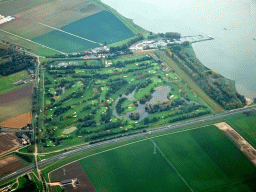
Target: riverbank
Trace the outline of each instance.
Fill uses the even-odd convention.
[[[101,0],[115,9],[121,14],[134,20],[135,24],[155,33],[160,33],[170,31],[178,32],[185,36],[191,36],[199,34],[208,34],[214,37],[214,41],[209,41],[193,44],[193,48],[198,59],[207,67],[219,73],[223,76],[236,82],[236,88],[239,93],[251,99],[256,96],[256,54],[256,45],[254,40],[255,36],[256,22],[255,24],[256,13],[255,9],[256,5],[255,1],[241,1],[229,0],[221,2],[217,4],[213,2],[203,1],[184,0],[176,3],[162,0],[156,1],[150,0],[146,1],[136,0],[131,1],[127,0],[123,0],[118,2],[114,0]]]

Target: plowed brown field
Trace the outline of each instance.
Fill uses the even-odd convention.
[[[28,124],[31,124],[31,120],[32,116],[31,117],[31,112],[27,112],[29,113],[25,113],[11,118],[4,121],[0,123],[0,126],[4,127],[13,128],[17,128],[19,129],[24,127]]]
[[[72,192],[96,192],[96,190],[92,184],[88,177],[84,171],[82,167],[78,162],[75,162],[70,164],[56,170],[50,174],[50,178],[51,182],[59,182],[70,179],[74,179],[77,178],[80,184],[75,188],[73,188],[71,184],[63,186],[65,187],[65,191]]]
[[[0,122],[4,121],[13,117],[26,113],[31,112],[32,108],[32,99],[33,85],[29,85],[21,88],[7,93],[2,95],[0,95]]]

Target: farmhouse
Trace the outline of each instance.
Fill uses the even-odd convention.
[[[59,182],[63,185],[72,185],[73,187],[74,188],[79,185],[80,185],[80,184],[77,178],[73,178],[75,179],[70,179]]]
[[[24,80],[20,80],[16,82],[13,84],[17,86],[23,84],[26,82]]]
[[[106,46],[102,47],[98,47],[92,50],[92,53],[97,54],[109,52],[110,49]]]
[[[9,16],[5,17],[1,15],[0,16],[0,24],[2,24],[10,21],[16,18]]]

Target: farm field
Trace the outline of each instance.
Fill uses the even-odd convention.
[[[73,52],[77,52],[100,46],[97,42],[102,44],[106,43],[110,44],[128,39],[136,34],[141,33],[146,34],[147,32],[134,24],[132,20],[125,18],[116,11],[97,0],[78,0],[74,1],[66,0],[65,1],[55,0],[51,1],[43,0],[39,2],[35,2],[31,0],[17,0],[19,1],[0,2],[0,11],[2,15],[10,15],[16,18],[10,22],[0,25],[0,38],[40,55],[49,55],[60,54],[60,52],[68,53]],[[96,44],[68,34],[55,30],[55,28],[63,30],[96,42]],[[31,42],[30,40],[34,41],[35,43]]]
[[[7,151],[17,147],[21,146],[21,142],[19,141],[18,140],[17,136],[13,133],[6,133],[2,132],[4,133],[0,133],[0,155],[1,155]]]
[[[64,33],[59,31],[52,31],[41,36],[31,39],[36,42],[66,53],[75,52],[86,50],[92,48],[98,47],[106,42],[108,44],[114,43],[131,37],[134,35],[133,32],[112,13],[108,11],[103,11],[72,23],[61,28],[61,30],[68,32],[73,34],[90,40],[96,42],[94,43],[90,42]]]
[[[26,86],[4,94],[0,95],[0,108],[1,106],[0,115],[0,122],[1,122],[13,117],[29,112],[32,110],[32,91],[33,87],[32,85],[28,85]]]
[[[129,144],[123,147],[96,154],[79,161],[97,191],[168,191],[170,188],[175,191],[254,191],[256,187],[254,182],[255,178],[256,169],[250,162],[216,126],[210,126],[205,128],[187,131],[185,132],[161,136],[134,143]]]
[[[253,113],[247,114],[243,114],[235,116],[230,117],[226,119],[226,122],[242,136],[248,142],[255,148],[256,148],[256,118],[255,113],[251,112]]]
[[[11,128],[15,128],[19,129],[24,127],[28,125],[26,124],[31,124],[32,116],[31,112],[26,112],[28,113],[24,113],[20,115],[13,117],[4,121],[0,123],[0,126],[5,127]]]
[[[94,187],[90,181],[88,177],[85,173],[82,167],[78,162],[75,162],[71,164],[63,169],[59,169],[53,172],[51,175],[50,181],[53,182],[65,181],[65,180],[77,178],[80,184],[79,185],[75,190],[72,186],[73,185],[66,185],[64,186],[66,191],[75,192],[75,191],[80,192],[96,192],[95,188]]]
[[[0,86],[1,84],[0,91],[0,95],[1,95],[8,92],[12,91],[16,89],[18,89],[25,86],[25,84],[17,86],[12,83],[14,83],[22,79],[30,78],[29,77],[29,76],[28,72],[24,70],[24,71],[19,72],[8,76],[4,76],[0,77]]]
[[[61,60],[51,62],[50,65],[46,63],[45,78],[45,92],[44,101],[46,112],[44,117],[46,130],[45,135],[47,135],[43,140],[43,145],[46,150],[52,149],[58,145],[67,146],[78,144],[85,141],[90,141],[104,138],[121,133],[127,133],[148,128],[152,126],[160,126],[169,123],[209,114],[212,112],[201,99],[193,94],[190,90],[175,73],[168,69],[162,64],[157,63],[148,55],[142,55],[138,56],[109,60],[104,62],[114,63],[110,67],[106,67],[98,60],[83,61]],[[75,128],[68,135],[64,131],[71,127]],[[66,61],[67,67],[59,67],[59,64]],[[130,119],[134,116],[141,116],[137,119]],[[126,101],[122,104],[120,98]]]
[[[3,176],[19,169],[25,166],[26,165],[25,161],[24,161],[20,159],[14,155],[10,155],[5,157],[4,157],[0,159],[0,177],[4,177]]]

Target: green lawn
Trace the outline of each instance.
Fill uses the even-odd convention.
[[[250,162],[232,143],[221,131],[214,126],[210,126],[203,129],[192,130],[185,132],[162,136],[132,144],[113,150],[89,157],[80,161],[86,173],[98,191],[171,191],[190,191],[191,188],[194,191],[252,191],[256,188],[255,181],[256,168]],[[157,144],[156,153],[154,155],[154,147],[153,142]]]
[[[7,76],[1,76],[0,79],[0,95],[14,90],[22,87],[28,84],[25,84],[17,86],[12,83],[14,83],[22,79],[28,78],[29,76],[28,72],[25,69],[24,71],[18,72],[14,74]]]

